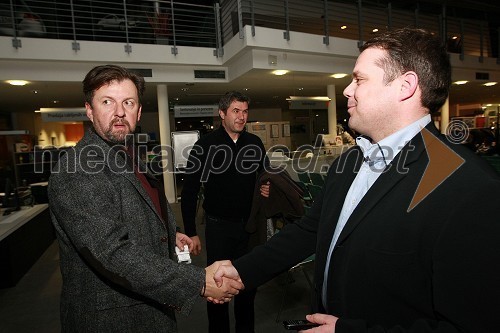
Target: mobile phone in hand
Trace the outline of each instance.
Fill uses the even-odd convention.
[[[286,320],[282,322],[286,330],[295,330],[297,331],[302,330],[306,330],[311,328],[320,326],[319,324],[313,323],[306,320]]]

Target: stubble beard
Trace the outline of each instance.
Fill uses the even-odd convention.
[[[130,124],[127,120],[123,119],[116,119],[112,121],[111,121],[108,127],[104,133],[105,136],[108,141],[115,144],[123,144],[127,135],[133,132],[133,130],[130,125]],[[119,130],[113,130],[113,125],[117,123],[120,123],[126,126],[126,128]]]

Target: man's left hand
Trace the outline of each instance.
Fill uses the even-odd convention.
[[[184,245],[188,245],[188,246],[190,253],[193,249],[194,245],[192,239],[188,236],[182,233],[178,232],[176,234],[176,245],[182,252],[184,249]]]
[[[321,326],[299,332],[322,333],[335,333],[335,326],[338,318],[332,315],[323,314],[319,313],[309,315],[305,315],[307,320],[313,323],[320,324]]]

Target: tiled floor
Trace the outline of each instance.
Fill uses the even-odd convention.
[[[61,283],[57,242],[54,242],[25,276],[18,283],[14,288],[0,289],[0,333],[21,333],[25,332],[48,333],[60,331],[59,316],[59,298]],[[256,298],[255,308],[256,316],[256,333],[287,332],[282,328],[281,319],[301,319],[309,312],[310,288],[304,273],[312,277],[312,264],[308,264],[303,267],[289,274],[283,274],[259,288]],[[205,302],[201,298],[187,318],[178,314],[178,332],[183,333],[198,333],[207,331],[207,319]],[[178,224],[182,225],[179,203],[171,205],[178,220]],[[205,256],[193,257],[193,264],[205,267]],[[287,291],[279,322],[275,321],[282,303],[285,285],[287,287]],[[200,223],[198,230],[203,242],[204,225]],[[201,222],[201,217],[197,220]]]

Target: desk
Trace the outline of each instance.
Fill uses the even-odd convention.
[[[13,287],[33,265],[55,239],[55,233],[50,218],[48,204],[41,204],[30,207],[22,207],[21,210],[13,212],[6,216],[0,215],[0,288]]]

